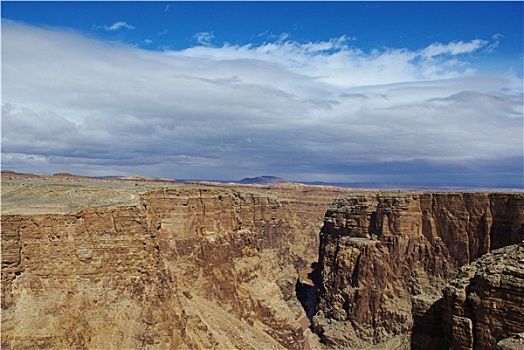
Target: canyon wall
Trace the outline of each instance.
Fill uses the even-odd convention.
[[[441,326],[442,289],[458,272],[458,268],[497,248],[520,242],[524,239],[524,195],[520,193],[507,194],[471,193],[443,193],[367,192],[338,198],[327,211],[320,237],[320,281],[317,312],[314,318],[314,330],[328,347],[339,348],[389,348],[440,349],[445,348],[444,331]]]
[[[39,215],[30,217],[11,215],[2,217],[2,349],[79,348],[146,348],[156,345],[178,347],[182,345],[184,338],[183,330],[189,320],[182,314],[181,302],[176,295],[176,281],[172,280],[164,266],[152,233],[145,224],[145,213],[134,207],[91,210],[69,215]]]
[[[2,349],[74,348],[197,349],[205,348],[227,349],[302,349],[304,345],[303,331],[298,322],[303,310],[294,296],[295,285],[300,271],[316,259],[319,232],[325,209],[342,190],[289,185],[266,189],[254,187],[235,189],[224,186],[190,186],[152,190],[142,195],[138,204],[116,207],[97,207],[67,214],[2,215]]]
[[[269,187],[213,185],[166,185],[158,189],[144,188],[142,183],[126,183],[125,195],[134,202],[117,206],[105,205],[119,185],[106,184],[109,197],[92,196],[98,185],[91,182],[86,189],[90,204],[80,211],[53,212],[48,200],[40,207],[31,200],[32,210],[25,213],[14,188],[10,191],[15,207],[3,196],[3,209],[16,214],[2,215],[2,349],[72,348],[209,349],[288,349],[319,348],[309,330],[304,330],[304,311],[296,297],[297,292],[303,293],[310,318],[312,313],[313,281],[320,288],[312,327],[327,348],[408,348],[441,349],[471,339],[490,343],[520,341],[508,337],[519,330],[521,295],[505,303],[496,298],[507,294],[508,287],[523,284],[517,269],[499,271],[471,284],[453,281],[442,299],[442,288],[460,272],[460,267],[495,249],[524,240],[524,194],[452,193],[424,193],[357,191],[286,184]],[[46,187],[47,194],[40,196],[33,192],[40,184],[31,184],[32,198],[52,198],[60,203],[60,193],[74,194],[76,209],[84,195],[75,184],[62,184],[67,190],[58,192],[56,185]],[[496,314],[504,332],[487,331],[487,323],[479,320],[486,314]],[[102,207],[97,205],[98,197],[105,197]],[[464,266],[469,277],[476,274]],[[498,261],[504,257],[499,254],[492,259]],[[452,327],[442,327],[443,320]],[[464,329],[461,335],[453,330]]]
[[[472,264],[462,267],[460,273],[449,285],[444,288],[444,297],[442,303],[442,321],[445,346],[452,349],[479,350],[495,349],[498,343],[511,343],[511,337],[524,332],[524,242],[514,245],[510,245],[493,251],[477,260]],[[524,338],[520,338],[515,349],[524,348]]]

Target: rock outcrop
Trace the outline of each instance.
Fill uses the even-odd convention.
[[[524,242],[495,250],[485,255],[470,265],[463,266],[457,278],[444,288],[444,296],[442,304],[442,321],[445,338],[445,347],[453,349],[472,349],[482,350],[495,349],[499,341],[499,347],[508,346],[512,343],[511,337],[524,331]],[[520,340],[520,344],[512,342],[524,349],[524,342],[520,336],[512,340]]]
[[[164,266],[152,232],[145,224],[146,214],[137,208],[124,208],[89,210],[71,215],[40,215],[28,217],[14,215],[2,217],[2,349],[73,348],[145,348],[157,345],[177,347],[183,345],[184,337],[183,330],[189,320],[182,313],[181,302],[176,294],[176,284]]]
[[[506,349],[519,343],[517,314],[510,314],[522,304],[522,294],[513,294],[508,301],[501,301],[523,281],[519,271],[495,267],[463,268],[473,279],[468,285],[450,284],[448,297],[442,299],[441,289],[458,274],[460,267],[490,252],[494,261],[510,259],[492,250],[522,241],[524,237],[524,194],[371,192],[281,183],[272,187],[147,181],[28,177],[21,179],[17,173],[2,181],[2,349],[78,348],[205,349],[291,349],[318,348],[315,337],[306,327],[312,317],[314,329],[328,347],[438,349],[465,338]],[[506,331],[492,330],[482,318],[483,314],[496,314],[493,323]],[[470,324],[462,336],[448,331]],[[319,288],[315,317],[311,300]],[[453,321],[451,328],[439,327],[447,319]]]
[[[497,343],[497,345],[496,349],[499,350],[522,350],[524,347],[524,333],[520,333],[516,335],[502,340]]]
[[[318,236],[326,206],[340,193],[341,189],[286,185],[264,188],[192,185],[162,185],[160,189],[142,188],[139,182],[134,193],[127,182],[116,185],[105,182],[101,184],[111,194],[123,185],[132,200],[131,205],[91,207],[62,215],[65,206],[57,207],[59,213],[2,215],[2,349],[72,348],[183,349],[207,348],[224,349],[303,349],[303,331],[298,321],[304,312],[294,294],[299,271],[317,257]],[[34,196],[31,211],[41,212],[37,198],[49,198],[51,192],[58,203],[60,193],[71,194],[68,183],[52,184],[43,196]],[[11,212],[10,200],[20,209],[24,198],[15,187],[9,187],[11,196],[2,205]],[[25,180],[22,188],[38,193],[47,180]],[[96,183],[89,183],[86,192],[96,191]],[[80,183],[73,183],[74,191],[82,192]],[[51,208],[46,201],[43,209]],[[90,203],[97,198],[88,196]],[[84,198],[75,192],[75,198]]]
[[[521,241],[524,237],[524,195],[517,193],[508,194],[468,193],[446,193],[368,192],[337,199],[327,211],[320,237],[320,254],[321,282],[314,328],[326,345],[337,348],[348,347],[358,348],[375,347],[379,344],[395,343],[397,348],[442,348],[442,330],[439,331],[441,290],[457,273],[459,267],[467,264],[493,249]],[[409,339],[412,330],[414,334],[413,339]]]

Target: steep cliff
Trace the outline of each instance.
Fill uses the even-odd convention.
[[[446,347],[453,349],[475,349],[480,350],[495,349],[498,342],[500,346],[506,343],[512,343],[510,337],[524,331],[524,242],[495,250],[477,260],[473,264],[464,266],[457,277],[449,285],[444,288],[444,296],[442,304],[442,320]],[[524,348],[524,341],[520,339],[520,349]]]
[[[298,322],[303,310],[294,296],[295,284],[300,271],[316,258],[319,232],[326,206],[343,191],[338,189],[288,185],[271,188],[191,185],[162,186],[158,189],[142,188],[143,183],[125,184],[126,195],[133,200],[130,205],[98,207],[92,194],[98,185],[89,183],[89,208],[65,214],[53,213],[51,209],[57,207],[61,213],[67,208],[51,203],[60,202],[60,196],[83,198],[82,190],[75,189],[73,195],[70,184],[29,183],[25,178],[22,191],[12,188],[11,195],[2,205],[10,212],[24,210],[23,191],[44,191],[43,195],[33,196],[32,209],[22,215],[2,215],[2,349],[56,348],[119,348],[182,349],[186,348],[247,349],[303,349],[303,331]],[[110,199],[119,185],[103,183]],[[39,207],[38,198],[46,198],[44,205]],[[12,197],[17,209],[9,207]],[[49,210],[48,214],[29,214]]]
[[[183,344],[184,337],[183,330],[187,323],[187,318],[183,317],[180,300],[176,297],[176,283],[163,265],[153,234],[145,224],[145,213],[134,207],[90,210],[69,215],[42,215],[27,217],[14,215],[2,216],[2,348],[8,349],[67,348],[145,348],[156,345],[179,347]]]
[[[285,184],[270,187],[208,184],[189,184],[134,181],[112,181],[28,178],[10,180],[2,178],[2,349],[72,348],[217,349],[290,349],[315,348],[314,338],[309,332],[302,304],[311,318],[314,306],[311,299],[319,286],[317,313],[312,326],[328,347],[383,348],[443,348],[445,339],[456,339],[440,326],[445,316],[457,320],[464,305],[456,298],[441,299],[441,289],[458,273],[459,267],[497,248],[524,239],[524,194],[371,192]],[[513,309],[515,304],[497,302],[496,309],[482,301],[474,312],[469,301],[467,317],[475,327],[483,327],[475,312],[500,313]],[[482,330],[491,344],[496,341],[502,346],[511,346],[521,340],[511,338],[516,328],[500,333]],[[504,291],[479,280],[476,295],[488,295],[487,301],[493,301]],[[320,254],[319,265],[307,270]],[[443,306],[450,310],[447,314],[440,313]],[[511,283],[522,283],[512,275]],[[467,300],[477,300],[468,294]]]
[[[451,193],[363,192],[337,199],[327,211],[320,237],[320,266],[321,282],[314,328],[326,345],[333,347],[353,347],[358,348],[375,347],[380,344],[397,348],[442,348],[442,330],[439,334],[441,289],[457,274],[459,267],[472,261],[493,249],[521,241],[524,237],[524,194]],[[411,330],[415,334],[410,341]]]

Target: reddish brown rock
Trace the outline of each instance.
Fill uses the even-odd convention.
[[[367,192],[337,199],[327,211],[321,235],[320,249],[321,283],[314,325],[316,331],[327,345],[334,347],[365,347],[387,342],[415,331],[416,336],[412,345],[408,339],[404,347],[432,344],[437,349],[442,335],[442,330],[431,331],[432,326],[439,323],[438,312],[428,300],[438,300],[441,295],[440,290],[457,274],[457,268],[470,262],[493,249],[507,244],[520,242],[524,237],[524,194],[454,193]],[[457,326],[468,328],[468,320],[457,319]]]
[[[495,250],[485,255],[470,265],[464,266],[457,278],[444,288],[444,295],[442,311],[442,317],[446,346],[452,349],[494,349],[498,342],[524,331],[524,242]],[[510,343],[509,339],[501,344]]]
[[[70,215],[40,215],[29,217],[11,215],[2,217],[2,348],[8,349],[108,347],[141,348],[156,344],[164,344],[175,348],[184,342],[183,327],[186,322],[182,314],[179,301],[174,293],[176,289],[160,258],[156,244],[144,223],[145,213],[135,208],[125,208],[92,210]],[[181,324],[175,330],[169,323]]]
[[[162,185],[160,189],[142,188],[142,182],[133,187],[127,182],[90,181],[87,186],[79,180],[71,183],[25,178],[17,183],[3,183],[10,196],[3,197],[3,206],[11,213],[18,211],[27,212],[23,215],[2,215],[2,349],[37,348],[117,348],[164,349],[172,348],[259,349],[303,349],[304,335],[298,321],[303,312],[294,294],[298,272],[316,258],[319,232],[326,207],[342,190],[289,185],[270,188],[241,186],[237,189],[221,185]],[[110,203],[114,192],[122,188],[132,204],[117,207],[97,206]],[[62,214],[69,204],[70,194],[76,199],[75,208],[85,199],[91,207],[79,212]],[[43,211],[50,213],[35,215],[30,213]],[[65,196],[63,205],[59,205],[61,196]],[[43,206],[37,201],[44,198]]]
[[[436,310],[441,288],[454,276],[459,266],[497,247],[524,238],[522,194],[444,193],[407,193],[351,192],[351,197],[342,197],[328,210],[319,243],[319,234],[326,209],[336,196],[349,191],[327,187],[314,187],[286,184],[269,187],[165,182],[134,180],[120,181],[55,177],[51,179],[12,174],[2,180],[2,348],[118,348],[301,349],[306,336],[312,349],[317,347],[314,336],[301,328],[298,321],[305,314],[294,294],[301,272],[316,260],[320,243],[322,278],[319,312],[314,322],[325,343],[337,347],[372,348],[379,343],[382,348],[402,348],[410,345],[410,331],[417,335],[411,344],[437,344],[433,330],[442,318]],[[475,329],[477,323],[457,312],[455,328]],[[464,342],[477,341],[466,333]]]

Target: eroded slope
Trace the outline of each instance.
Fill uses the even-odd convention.
[[[2,348],[145,348],[164,349],[177,348],[300,349],[304,346],[303,332],[298,322],[303,312],[293,293],[298,272],[316,258],[319,230],[326,207],[342,190],[289,185],[273,188],[206,185],[164,185],[145,190],[134,185],[124,190],[139,197],[137,201],[116,206],[102,206],[61,214],[55,212],[35,215],[2,215]],[[49,192],[41,178],[29,184],[37,191]],[[38,208],[38,198],[34,197],[31,203]]]

